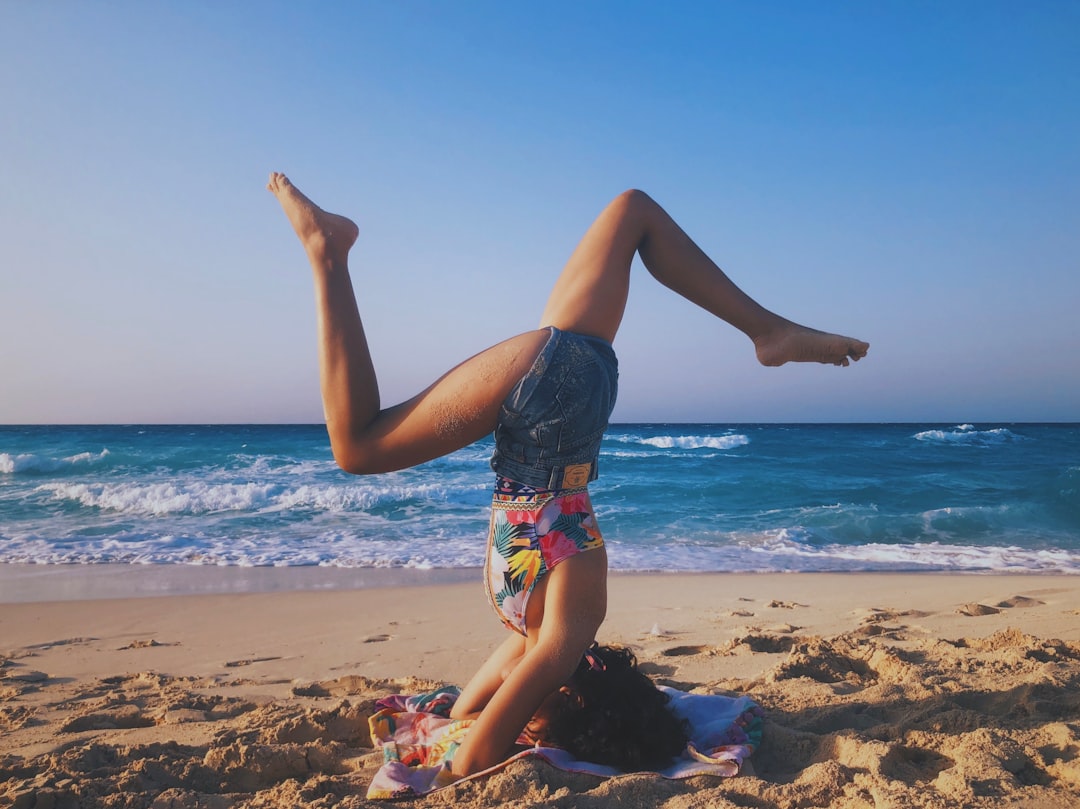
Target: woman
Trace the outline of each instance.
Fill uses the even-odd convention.
[[[323,211],[297,190],[283,174],[272,173],[267,187],[278,199],[304,247],[314,272],[321,388],[334,459],[348,473],[371,474],[413,466],[460,449],[495,431],[496,449],[491,463],[497,475],[486,574],[489,595],[503,622],[514,631],[473,677],[454,706],[454,717],[476,720],[452,761],[452,776],[464,777],[502,761],[539,709],[574,677],[605,615],[607,558],[586,487],[596,476],[600,440],[615,400],[617,368],[611,345],[620,324],[628,295],[631,261],[637,253],[656,280],[744,332],[753,342],[760,363],[771,366],[802,360],[843,366],[866,355],[868,343],[800,326],[765,309],[740,290],[647,194],[633,189],[616,197],[591,225],[559,276],[537,328],[506,340],[459,364],[410,401],[382,409],[376,377],[349,276],[347,258],[359,231],[350,219]]]

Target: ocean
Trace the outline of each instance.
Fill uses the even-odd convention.
[[[600,479],[590,487],[613,569],[647,571],[966,571],[1080,573],[1080,424],[620,424],[612,426],[601,448]],[[0,426],[0,562],[91,565],[100,563],[237,566],[327,566],[349,568],[468,568],[483,565],[491,483],[489,439],[414,469],[368,477],[348,476],[334,465],[323,425],[184,426]]]

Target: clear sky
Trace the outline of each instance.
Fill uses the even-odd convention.
[[[629,186],[650,191],[737,282],[765,305],[802,323],[870,340],[871,356],[853,367],[757,367],[747,339],[659,287],[639,265],[617,347],[622,366],[618,421],[1080,421],[1080,2],[872,2],[284,2],[5,0],[0,13],[0,423],[131,422],[319,422],[311,282],[304,255],[264,182],[269,170],[282,170],[323,207],[353,216],[362,229],[352,268],[386,402],[409,396],[465,356],[536,324],[548,288],[581,233],[607,200]]]

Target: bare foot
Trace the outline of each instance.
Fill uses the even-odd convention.
[[[329,268],[333,266],[346,266],[348,252],[358,236],[358,229],[354,222],[345,217],[322,210],[296,188],[283,173],[272,172],[267,187],[277,198],[304,247],[313,266],[319,268]]]
[[[790,362],[815,362],[840,366],[848,366],[850,361],[857,361],[867,354],[869,344],[853,338],[822,332],[789,322],[754,339],[757,357],[762,364],[768,366],[777,366]]]

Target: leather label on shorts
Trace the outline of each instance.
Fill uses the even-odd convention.
[[[565,489],[582,487],[587,486],[592,467],[591,463],[569,465],[564,469],[561,488]]]

